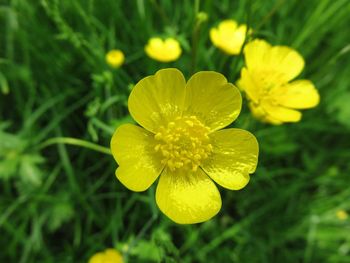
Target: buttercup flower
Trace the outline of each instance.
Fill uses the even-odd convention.
[[[338,219],[343,221],[347,219],[348,217],[348,213],[344,210],[338,210],[336,213],[336,215]]]
[[[115,50],[117,49],[113,50],[112,50],[107,53],[105,58],[107,63],[108,64],[112,67],[117,68],[121,66],[124,63],[125,57],[122,51],[120,50]]]
[[[117,250],[113,249],[106,249],[105,251],[97,253],[94,255],[89,259],[89,263],[123,263],[123,259],[122,256]]]
[[[240,52],[245,40],[247,28],[246,24],[238,25],[236,21],[232,20],[224,20],[219,24],[217,28],[211,28],[210,33],[210,38],[213,44],[218,48],[222,50],[226,53],[230,55],[238,55]]]
[[[244,130],[233,128],[220,130],[235,120],[240,113],[242,100],[239,90],[225,79],[224,75],[210,71],[199,72],[193,75],[187,83],[181,72],[176,69],[164,69],[159,71],[154,75],[146,77],[137,83],[131,93],[128,102],[129,111],[132,116],[142,127],[129,124],[122,125],[115,132],[111,141],[112,154],[119,165],[115,176],[129,189],[135,191],[143,191],[148,189],[160,176],[156,191],[156,202],[161,211],[176,223],[187,224],[202,222],[208,220],[218,213],[221,207],[221,199],[220,194],[213,181],[225,188],[233,190],[238,190],[246,186],[250,178],[249,174],[254,172],[257,164],[258,152],[258,144],[255,137],[250,133]]]
[[[177,60],[180,56],[182,52],[182,50],[178,41],[172,38],[168,38],[164,40],[160,38],[151,38],[148,42],[148,43],[145,47],[145,51],[148,56],[153,59],[162,62],[169,62]]]
[[[246,67],[241,70],[241,77],[237,85],[245,92],[249,101],[249,105],[253,115],[264,122],[275,124],[281,124],[285,122],[296,122],[300,121],[302,115],[299,109],[305,109],[314,107],[319,103],[320,97],[315,87],[311,81],[307,80],[300,80],[290,81],[300,74],[304,67],[304,61],[301,55],[296,51],[286,46],[272,46],[264,40],[254,40],[246,45],[244,51]]]

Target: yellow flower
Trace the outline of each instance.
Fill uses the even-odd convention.
[[[336,213],[336,215],[338,219],[343,221],[347,219],[348,217],[348,213],[344,210],[338,210]]]
[[[111,141],[112,154],[119,165],[115,175],[128,189],[135,191],[143,191],[148,189],[160,176],[156,191],[156,202],[161,211],[176,223],[187,224],[202,222],[208,220],[218,213],[221,207],[221,199],[220,194],[213,181],[226,188],[233,190],[238,190],[246,186],[250,178],[249,174],[254,172],[257,164],[258,150],[258,144],[255,137],[250,133],[244,130],[233,128],[220,130],[235,120],[240,113],[242,101],[239,90],[222,75],[211,71],[198,72],[191,77],[187,83],[182,73],[176,69],[164,69],[159,71],[154,75],[146,77],[137,83],[131,93],[128,102],[129,111],[132,116],[142,127],[128,124],[119,127],[115,132]]]
[[[89,263],[123,263],[123,259],[122,256],[117,250],[113,249],[106,249],[105,251],[94,254],[89,260]]]
[[[213,44],[218,48],[222,50],[226,53],[230,55],[235,55],[239,54],[246,37],[247,26],[244,24],[238,25],[236,21],[232,20],[224,20],[219,24],[217,28],[211,28],[210,33],[210,38]]]
[[[172,38],[168,38],[164,40],[160,38],[151,38],[148,42],[148,43],[145,47],[145,51],[148,56],[153,59],[162,62],[169,62],[177,60],[180,56],[182,52],[180,45],[178,41]]]
[[[116,50],[112,50],[107,53],[105,58],[107,63],[108,64],[112,67],[114,68],[118,68],[119,67],[124,63],[125,57],[122,51],[120,50],[118,50],[114,49]]]
[[[253,115],[262,121],[277,125],[286,122],[299,122],[302,114],[297,110],[315,107],[319,103],[320,97],[315,87],[311,81],[302,79],[289,82],[301,73],[304,67],[304,61],[301,55],[296,51],[286,46],[272,46],[264,40],[254,40],[246,45],[244,51],[246,67],[241,70],[241,77],[238,83],[239,88],[245,92],[249,101],[249,105]]]

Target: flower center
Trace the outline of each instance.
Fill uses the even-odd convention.
[[[155,138],[158,143],[155,147],[155,151],[161,153],[163,157],[162,161],[169,169],[173,171],[179,168],[192,169],[190,170],[196,171],[202,160],[206,159],[212,151],[212,146],[210,143],[210,139],[208,135],[210,129],[204,125],[194,116],[184,116],[182,117],[178,117],[173,121],[169,122],[166,127],[162,126],[160,127],[158,132],[155,134]]]

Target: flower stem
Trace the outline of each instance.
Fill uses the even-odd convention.
[[[192,35],[192,46],[191,53],[192,51],[191,58],[191,66],[190,70],[191,74],[195,73],[196,70],[197,58],[198,45],[201,27],[202,23],[206,21],[207,19],[207,14],[199,11],[200,7],[200,0],[195,0],[194,5],[195,14],[194,12],[195,18],[194,25]]]
[[[39,149],[41,149],[54,144],[67,144],[81,147],[93,150],[102,153],[106,154],[111,155],[111,152],[109,148],[83,140],[70,137],[54,137],[56,138],[51,138],[45,141],[39,145]]]

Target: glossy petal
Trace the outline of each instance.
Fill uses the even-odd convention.
[[[167,168],[162,174],[159,181],[156,192],[156,202],[162,212],[172,220],[180,224],[192,224],[207,221],[218,213],[221,207],[221,199],[219,191],[211,179],[199,168],[196,172],[181,170],[177,170],[174,172],[170,172]]]
[[[220,73],[209,71],[203,71],[195,74],[190,78],[187,84],[185,107],[185,114],[194,115],[198,118],[207,126],[212,130],[217,130],[226,126],[233,122],[236,119],[240,112],[242,104],[242,99],[239,90],[233,85],[227,82],[226,78]]]
[[[298,80],[290,83],[277,88],[273,90],[271,94],[280,105],[290,108],[299,109],[303,109],[315,107],[319,103],[320,97],[317,90],[311,81],[307,80]]]
[[[263,100],[261,104],[261,106],[266,112],[268,116],[281,122],[297,122],[301,120],[301,116],[302,116],[301,112],[291,109],[281,106],[275,103],[268,100]]]
[[[142,128],[131,124],[126,124],[119,127],[114,134],[111,141],[111,148],[113,156],[119,165],[119,167],[116,171],[116,175],[120,182],[129,189],[135,191],[144,191],[150,187],[160,174],[164,166],[161,163],[161,157],[157,155],[154,149],[155,146],[154,135]]]
[[[258,144],[254,135],[247,131],[239,129],[226,129],[212,133],[210,136],[213,147],[213,151],[209,158],[204,161],[201,166],[206,173],[217,183],[226,188],[233,190],[238,190],[244,187],[249,181],[249,175],[255,171],[258,159]]]
[[[185,88],[186,82],[181,72],[176,69],[170,68],[160,70],[154,75],[145,78],[138,82],[133,89],[129,97],[128,104],[130,113],[135,120],[142,126],[148,130],[155,133],[160,125],[166,125],[168,121],[181,114],[185,97]]]
[[[304,61],[302,57],[298,52],[291,48],[286,46],[271,46],[270,44],[263,40],[256,39],[246,45],[244,51],[246,64],[249,71],[256,72],[262,72],[266,75],[270,76],[275,82],[277,81],[281,83],[287,82],[291,80],[300,74],[304,67]]]

